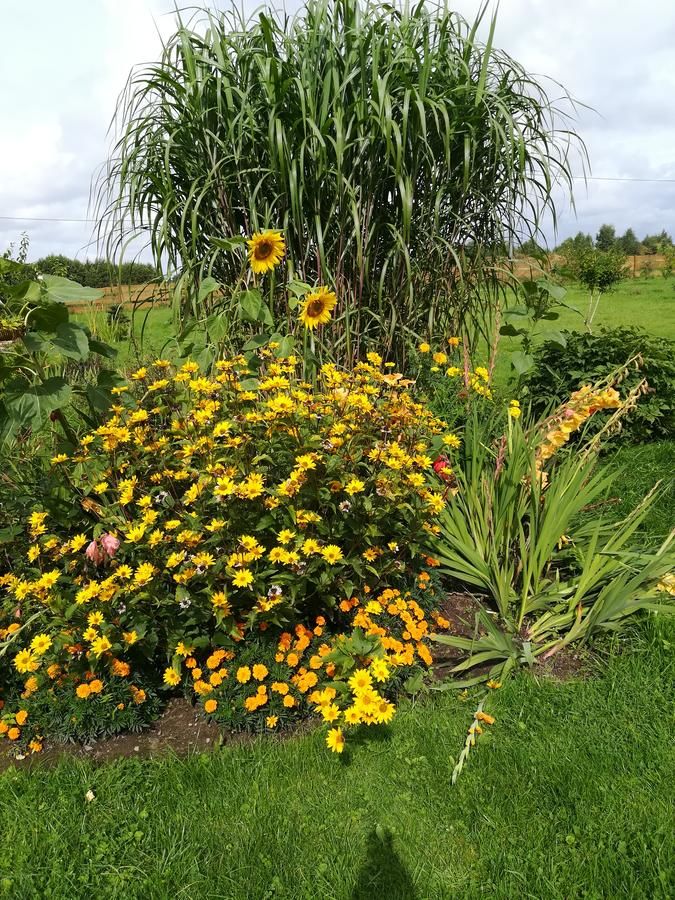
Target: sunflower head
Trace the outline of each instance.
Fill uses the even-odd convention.
[[[248,257],[253,272],[257,274],[263,273],[276,267],[281,261],[285,254],[285,244],[284,239],[280,231],[266,230],[262,232],[255,232],[247,242],[249,248]]]
[[[335,293],[321,286],[318,290],[308,293],[305,297],[300,314],[300,319],[306,327],[312,329],[320,325],[327,324],[331,318],[331,312],[336,305],[337,301]]]

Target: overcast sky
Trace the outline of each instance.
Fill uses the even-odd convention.
[[[132,66],[158,58],[161,36],[172,31],[171,0],[0,0],[3,45],[0,63],[0,252],[25,229],[31,238],[31,259],[52,251],[82,258],[95,255],[90,224],[37,219],[86,219],[92,174],[105,158],[109,142],[106,134],[116,99]],[[579,230],[595,233],[602,222],[612,222],[620,232],[632,225],[639,237],[665,229],[675,234],[675,3],[671,0],[647,0],[639,5],[623,0],[501,0],[495,43],[532,71],[561,81],[576,98],[596,111],[580,110],[577,127],[587,144],[594,178],[646,180],[576,182],[576,214],[563,203],[557,240]],[[472,19],[480,4],[474,0],[457,0],[453,7]],[[295,10],[301,4],[291,0],[286,8]],[[245,0],[248,10],[259,4]]]

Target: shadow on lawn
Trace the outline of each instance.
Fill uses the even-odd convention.
[[[366,845],[366,857],[360,870],[349,900],[375,900],[375,898],[386,898],[386,900],[417,900],[417,895],[410,876],[395,850],[391,833],[378,826],[369,833]]]

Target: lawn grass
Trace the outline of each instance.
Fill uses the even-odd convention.
[[[602,296],[592,326],[594,331],[603,326],[612,327],[638,325],[653,334],[675,340],[675,278],[655,277],[630,279],[620,283],[615,290]],[[583,330],[585,317],[588,310],[589,300],[588,293],[578,286],[568,286],[565,302],[577,308],[581,315],[568,310],[563,311],[558,321],[561,328],[577,330]]]
[[[403,706],[386,735],[351,747],[341,759],[325,751],[321,732],[282,742],[266,739],[184,759],[122,760],[101,767],[69,760],[54,770],[10,771],[0,778],[0,819],[4,836],[0,861],[0,896],[71,898],[90,896],[124,898],[368,898],[561,898],[668,897],[675,888],[675,834],[672,827],[672,787],[675,777],[672,735],[674,664],[672,650],[673,632],[651,626],[630,653],[610,653],[602,677],[561,684],[521,675],[490,696],[488,708],[497,721],[475,751],[455,787],[449,781],[476,700],[461,702],[453,693]]]

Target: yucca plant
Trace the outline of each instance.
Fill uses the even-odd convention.
[[[588,510],[600,505],[617,474],[596,469],[597,451],[573,450],[544,473],[537,456],[538,430],[522,428],[519,422],[509,418],[507,434],[497,447],[483,441],[487,424],[474,417],[467,426],[462,463],[456,472],[458,490],[440,520],[441,531],[431,551],[440,563],[439,572],[472,589],[480,596],[482,608],[477,617],[474,637],[436,636],[435,640],[463,651],[464,656],[454,668],[454,675],[469,674],[469,681],[454,682],[454,687],[506,674],[512,667],[551,655],[573,641],[582,641],[602,631],[618,629],[629,615],[643,609],[675,614],[675,603],[656,586],[675,564],[674,531],[656,551],[646,551],[636,539],[636,532],[660,492],[656,488],[619,524]],[[471,672],[481,666],[479,676]]]
[[[555,84],[556,100],[512,58],[493,47],[494,18],[485,45],[476,36],[487,7],[482,6],[472,25],[443,5],[421,3],[400,8],[367,0],[310,0],[295,18],[266,9],[247,20],[239,12],[203,13],[179,22],[158,63],[132,73],[115,115],[115,146],[97,184],[96,199],[109,254],[118,254],[139,234],[148,238],[157,265],[183,277],[177,292],[183,312],[200,312],[196,287],[207,275],[229,285],[239,276],[226,241],[265,227],[282,227],[287,241],[289,277],[333,287],[340,297],[339,317],[330,337],[335,352],[348,362],[371,343],[401,362],[407,340],[462,327],[471,341],[488,332],[500,289],[499,263],[509,242],[538,233],[543,212],[555,213],[552,186],[572,187],[570,148],[584,149],[569,125],[572,105],[568,94]]]

